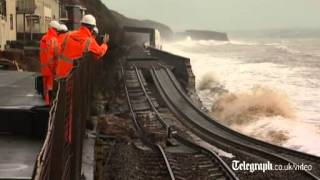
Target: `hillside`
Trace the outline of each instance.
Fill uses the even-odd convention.
[[[147,20],[139,20],[131,18],[126,17],[123,15],[115,11],[112,11],[112,13],[115,19],[119,22],[120,26],[130,26],[145,27],[158,29],[160,32],[162,37],[166,39],[172,38],[173,32],[170,27],[169,27],[166,25],[155,21]]]
[[[85,7],[87,8],[87,12],[95,16],[96,17],[99,30],[102,33],[108,32],[113,42],[118,43],[116,44],[121,43],[122,37],[122,32],[120,24],[113,16],[113,15],[112,11],[99,0],[89,0],[91,1],[85,0],[80,0],[81,4]]]
[[[155,28],[159,30],[163,38],[168,38],[172,36],[173,34],[172,30],[167,26],[161,23],[149,20],[139,20],[131,18],[126,17],[123,15],[115,11],[109,9],[105,4],[100,1],[102,0],[80,0],[81,4],[85,7],[87,8],[88,13],[92,14],[97,18],[97,22],[102,33],[103,32],[108,32],[110,33],[112,37],[116,37],[115,41],[119,41],[121,38],[121,28],[124,26],[133,26],[144,27]]]

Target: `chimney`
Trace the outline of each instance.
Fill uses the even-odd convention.
[[[67,0],[64,6],[65,6],[67,13],[68,21],[66,23],[67,27],[71,30],[73,30],[79,28],[81,19],[82,19],[82,9],[83,9],[79,1],[80,0]]]

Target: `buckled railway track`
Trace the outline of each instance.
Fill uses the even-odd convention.
[[[301,177],[312,179],[320,179],[320,174],[319,170],[320,159],[319,157],[277,146],[252,138],[246,136],[232,130],[222,125],[209,117],[194,105],[184,92],[170,70],[164,67],[153,68],[150,72],[160,94],[163,99],[172,112],[178,116],[180,121],[193,132],[204,140],[213,145],[221,148],[225,150],[229,150],[238,151],[249,156],[258,157],[264,161],[270,161],[282,164],[290,164],[294,166],[302,163],[313,166],[313,170],[309,171],[306,170],[302,171],[289,172],[295,173]]]
[[[160,106],[156,99],[152,97],[152,93],[147,84],[141,71],[135,66],[127,68],[126,71],[122,65],[121,70],[124,83],[124,87],[129,108],[136,131],[144,145],[151,149],[155,154],[146,158],[145,168],[148,169],[152,166],[157,166],[161,172],[165,166],[167,173],[163,174],[163,178],[178,179],[182,180],[189,179],[238,179],[234,173],[220,157],[214,152],[199,145],[179,134],[174,128],[169,126],[163,119],[157,109]],[[150,174],[150,179],[155,179],[160,178],[152,175],[159,174],[151,171]],[[173,141],[176,143],[167,143]]]

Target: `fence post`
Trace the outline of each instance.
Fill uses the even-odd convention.
[[[53,124],[53,128],[52,145],[50,161],[50,179],[55,180],[61,180],[62,175],[64,166],[63,165],[63,152],[65,139],[64,139],[65,117],[64,117],[66,110],[65,112],[66,102],[66,90],[65,92],[66,83],[65,79],[63,79],[58,82],[60,86],[60,90],[58,94],[57,95],[57,101],[58,101],[56,109],[55,115],[52,122]]]
[[[35,170],[34,176],[36,180],[76,180],[81,178],[81,175],[83,143],[86,127],[86,122],[89,115],[90,103],[91,103],[93,76],[94,71],[91,59],[91,55],[85,55],[82,59],[74,61],[75,63],[71,73],[68,77],[55,81],[59,88],[55,88],[56,95],[54,99],[53,106],[51,107],[49,123],[46,140],[39,155]]]

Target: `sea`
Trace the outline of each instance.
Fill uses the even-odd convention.
[[[285,38],[277,37],[242,37],[238,35],[225,42],[210,40],[194,40],[190,37],[177,41],[166,42],[162,45],[164,50],[190,58],[193,71],[196,77],[196,86],[197,92],[212,118],[235,130],[252,137],[288,148],[320,156],[320,38],[306,37],[308,38],[294,37]]]

